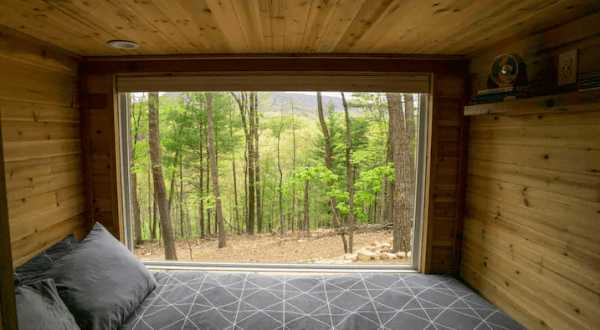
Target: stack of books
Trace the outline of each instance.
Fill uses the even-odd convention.
[[[600,89],[600,75],[593,76],[591,75],[587,77],[580,77],[579,81],[578,90],[580,91],[584,91],[596,89]]]
[[[498,88],[482,90],[478,91],[476,95],[471,102],[471,104],[482,104],[499,102],[512,101],[521,98],[525,97],[523,93],[527,91],[524,87],[509,86],[509,87]]]

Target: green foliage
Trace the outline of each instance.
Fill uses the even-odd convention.
[[[259,188],[262,194],[264,226],[271,222],[276,229],[279,225],[278,203],[280,188],[283,194],[284,217],[290,222],[291,215],[292,195],[296,198],[295,212],[296,226],[302,210],[301,202],[305,181],[309,180],[311,226],[315,227],[330,224],[332,216],[330,197],[336,197],[338,210],[344,219],[348,212],[348,191],[345,166],[346,130],[343,111],[333,103],[325,104],[326,121],[331,139],[332,153],[332,169],[328,170],[325,164],[325,143],[316,114],[316,110],[290,100],[277,104],[273,103],[270,93],[258,93],[258,102],[261,180]],[[215,201],[211,184],[207,184],[208,156],[206,150],[207,139],[206,92],[186,92],[182,93],[161,93],[159,100],[159,111],[162,163],[168,195],[170,191],[171,180],[175,180],[174,201],[171,212],[175,227],[180,215],[173,210],[178,207],[179,175],[183,177],[183,204],[190,215],[192,231],[198,232],[199,204],[203,204],[206,219],[206,210],[214,207]],[[355,93],[349,98],[351,135],[351,163],[354,169],[355,213],[359,222],[370,221],[362,209],[376,202],[384,179],[393,180],[393,165],[387,160],[388,130],[388,110],[385,94]],[[232,226],[242,228],[246,192],[244,184],[247,158],[245,138],[239,106],[231,93],[212,92],[212,107],[220,191],[224,217]],[[142,214],[144,239],[149,239],[148,223],[151,219],[153,190],[150,169],[148,138],[148,98],[146,93],[132,93],[130,106],[132,127],[133,157],[131,172],[137,174],[137,190]],[[279,173],[277,155],[277,142],[280,138],[280,158],[284,184],[279,188]],[[233,177],[235,164],[237,208],[236,208]],[[297,156],[295,169],[293,162],[294,152]],[[410,152],[416,148],[413,140]],[[199,182],[201,170],[203,182]],[[234,228],[226,226],[228,231]],[[239,217],[235,219],[236,210]]]

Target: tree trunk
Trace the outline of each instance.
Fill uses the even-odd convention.
[[[158,206],[156,189],[154,189],[153,192],[153,200],[152,198],[153,210],[152,228],[151,239],[157,240],[156,232],[157,228],[158,210]]]
[[[200,200],[199,207],[199,222],[200,234],[200,238],[205,238],[204,222],[203,213],[204,212],[203,207],[202,200]]]
[[[408,169],[407,164],[409,157],[408,142],[405,125],[405,118],[403,111],[401,99],[401,95],[397,93],[388,93],[387,96],[390,114],[390,125],[392,126],[393,148],[394,165],[395,171],[394,176],[395,180],[393,196],[394,209],[393,250],[395,252],[402,251],[406,252],[410,251],[411,217],[412,203],[409,199],[410,182],[406,181]]]
[[[131,194],[132,206],[133,210],[134,232],[134,244],[138,245],[142,243],[142,231],[140,215],[140,208],[137,191],[137,175],[134,171],[130,173]],[[137,141],[137,125],[136,128],[136,133],[132,132],[131,124],[128,129],[131,138],[131,142],[129,146],[129,156],[130,166],[132,169],[135,165],[135,161],[134,159],[135,153],[134,146]],[[128,102],[130,106],[131,111],[131,115],[135,118],[135,107],[131,101],[131,94],[127,94],[128,96]],[[133,124],[138,124],[134,119]]]
[[[303,226],[305,231],[308,233],[310,232],[310,228],[309,209],[309,195],[308,191],[309,185],[309,181],[307,178],[304,183],[304,224]]]
[[[379,223],[383,224],[386,223],[385,215],[386,207],[386,202],[387,176],[383,178],[382,183],[381,189],[380,202]]]
[[[234,204],[235,220],[236,226],[238,226],[239,220],[239,207],[238,203],[237,182],[237,178],[236,171],[235,160],[232,160],[233,181],[234,193]]]
[[[292,102],[291,106],[292,122],[293,145],[293,166],[292,171],[295,171],[296,165],[296,143],[295,124],[294,105]],[[296,203],[295,192],[296,194],[295,184],[293,184],[292,187],[292,200],[291,223],[291,229],[293,233],[294,231],[295,215],[295,207]]]
[[[200,190],[199,214],[199,219],[201,231],[201,238],[205,238],[204,214],[204,182],[203,173],[204,175],[203,158],[202,147],[200,147],[200,182],[199,186]]]
[[[387,180],[386,178],[387,182],[387,191],[385,213],[385,223],[393,223],[394,206],[393,199],[393,192],[395,188],[394,180]],[[387,147],[387,164],[394,162],[393,155],[393,145],[392,126],[388,123]]]
[[[154,213],[152,212],[154,208],[155,205],[153,197],[151,179],[151,172],[152,171],[148,170],[148,225],[151,238],[152,241],[152,239],[156,239],[155,228],[155,222],[153,217]]]
[[[325,144],[325,158],[326,166],[328,170],[332,171],[332,167],[331,160],[332,157],[331,140],[327,126],[325,121],[323,109],[321,92],[317,92],[318,109],[318,113],[320,125],[324,136]],[[330,195],[330,203],[332,208],[333,220],[332,218],[334,228],[339,228],[339,214],[337,209],[337,205],[336,198]],[[333,182],[328,180],[327,185],[327,191],[331,193]]]
[[[244,166],[244,203],[242,203],[243,207],[243,213],[244,221],[246,228],[246,233],[248,230],[249,225],[248,206],[248,160],[246,150],[244,152],[244,161],[245,159]]]
[[[353,244],[354,222],[354,196],[353,173],[352,168],[350,164],[351,140],[350,123],[348,106],[345,97],[344,93],[342,91],[341,95],[345,114],[346,128],[346,157],[347,183],[349,195],[349,205],[348,224],[349,228],[348,243],[348,252],[351,253],[353,252]]]
[[[277,136],[277,157],[279,176],[279,204],[280,226],[280,230],[282,236],[285,232],[285,226],[283,214],[283,203],[282,180],[282,172],[280,154],[280,145],[281,135],[283,127],[283,105],[281,109],[280,121],[280,125]]]
[[[254,208],[255,204],[254,171],[254,163],[253,159],[254,155],[253,148],[253,138],[252,129],[253,125],[252,114],[252,109],[248,110],[248,117],[246,113],[248,109],[252,107],[252,101],[248,106],[248,98],[252,96],[241,91],[239,98],[235,93],[231,92],[238,105],[242,122],[242,126],[244,131],[247,150],[246,156],[245,179],[245,187],[246,193],[245,197],[244,210],[246,217],[246,232],[252,235],[254,232]]]
[[[226,241],[225,232],[222,214],[222,209],[218,181],[218,175],[216,159],[212,113],[212,93],[208,92],[206,95],[206,100],[208,136],[208,147],[211,170],[211,176],[213,188],[213,193],[215,197],[215,214],[219,233],[219,239],[218,248],[222,248],[226,246]]]
[[[412,216],[414,206],[415,186],[415,160],[413,152],[416,151],[409,149],[411,142],[415,137],[415,130],[414,113],[415,109],[414,104],[414,98],[413,94],[408,94],[404,94],[405,107],[406,111],[406,117],[405,124],[406,122],[407,148],[408,152],[407,157],[408,157],[407,161],[405,165],[407,168],[405,181],[408,183],[409,191],[407,191],[408,195],[408,199],[410,203],[411,208],[410,212]]]
[[[149,93],[149,138],[150,154],[152,161],[152,170],[154,181],[155,190],[157,194],[161,225],[161,233],[163,238],[165,249],[165,260],[177,260],[176,250],[174,243],[169,212],[168,211],[167,199],[162,169],[162,161],[160,145],[159,120],[158,109],[158,92]]]
[[[235,211],[235,217],[234,222],[238,227],[239,217],[238,195],[237,193],[237,176],[236,171],[235,154],[235,150],[232,150],[232,168],[233,180]],[[232,124],[233,120],[232,115],[232,111],[230,107],[230,122],[229,126],[230,132],[230,137],[233,137],[233,128]]]
[[[211,220],[212,210],[211,208],[207,206],[207,212],[206,225],[207,235],[210,236],[212,235],[211,224]],[[211,161],[207,161],[206,168],[206,196],[209,196],[210,192],[210,162]],[[208,155],[208,144],[207,146],[207,157]],[[216,227],[215,229],[215,235],[216,233]]]
[[[172,175],[170,183],[170,188],[168,200],[168,208],[170,214],[173,204],[173,199],[175,188],[175,172],[173,172]],[[179,150],[177,150],[174,157],[175,161],[176,162],[179,156]],[[176,163],[175,162],[175,164],[176,167]]]
[[[254,124],[254,133],[255,145],[254,149],[255,153],[254,161],[255,169],[255,176],[256,198],[256,211],[257,231],[261,233],[263,232],[263,203],[261,198],[260,183],[260,169],[259,138],[259,134],[258,130],[259,126],[258,103],[257,93],[253,91],[252,96],[253,112]]]
[[[247,230],[248,234],[252,235],[254,234],[255,218],[255,184],[254,161],[253,139],[248,142],[248,226]]]
[[[182,165],[183,157],[183,153],[180,157],[180,162],[179,160],[180,166],[179,184],[180,186],[179,196],[180,226],[180,231],[181,237],[184,237],[184,215],[183,194],[183,163]]]

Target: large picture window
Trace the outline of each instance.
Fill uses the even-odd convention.
[[[368,76],[363,79],[344,77],[336,90],[335,84],[322,79],[302,81],[303,77],[288,78],[274,77],[260,86],[249,84],[248,77],[175,77],[172,81],[162,78],[129,78],[118,81],[123,213],[126,241],[130,249],[151,268],[182,269],[201,267],[205,269],[337,271],[405,271],[418,270],[422,229],[428,99],[428,79],[421,77]],[[247,87],[241,91],[226,90],[234,87]],[[255,76],[257,82],[269,78]],[[278,87],[272,84],[281,78]]]

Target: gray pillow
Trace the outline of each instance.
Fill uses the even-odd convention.
[[[85,329],[117,329],[127,316],[133,312],[144,299],[156,286],[156,280],[138,258],[116,239],[101,225],[101,224],[96,223],[92,230],[76,249],[53,264],[51,268],[45,272],[42,276],[54,279],[58,293],[75,318],[80,328]]]
[[[18,322],[18,326],[20,330],[36,329],[61,330],[80,330],[71,314],[57,293],[53,279],[45,279],[40,281],[17,287],[16,290],[16,302]]]
[[[14,277],[15,285],[17,285],[37,279],[39,279],[39,275],[51,267],[53,263],[76,248],[79,243],[72,235],[68,235],[62,240],[14,270]]]

